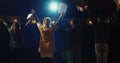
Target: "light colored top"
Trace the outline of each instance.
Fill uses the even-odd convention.
[[[45,26],[40,24],[42,23],[38,22],[37,21],[37,25],[41,36],[40,39],[40,44],[38,49],[42,57],[53,57],[53,56],[55,49],[55,45],[54,36],[54,32],[59,26],[56,22],[55,26],[51,27],[46,27],[48,28],[44,27]]]

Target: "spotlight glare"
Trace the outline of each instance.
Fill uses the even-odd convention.
[[[56,2],[52,2],[50,5],[50,10],[55,11],[58,9],[58,4]]]

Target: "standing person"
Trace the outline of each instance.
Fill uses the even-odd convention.
[[[119,52],[115,50],[119,50],[119,44],[116,43],[120,42],[120,28],[119,30],[120,24],[120,4],[117,4],[116,11],[116,13],[115,11],[112,17],[111,16],[111,21],[110,34],[110,60],[109,58],[110,63],[114,63],[114,62],[119,60],[115,58],[117,57],[115,56],[118,56]],[[114,46],[114,47],[113,48],[113,46]],[[116,52],[115,53],[115,51],[116,51]]]
[[[118,27],[119,24],[120,26],[120,17],[119,19],[120,15],[120,4],[118,4],[116,10],[116,11],[111,18],[112,22],[111,24],[117,27]]]
[[[1,21],[2,21],[4,25],[7,29],[10,35],[10,42],[9,46],[14,47],[21,47],[23,45],[22,40],[21,33],[22,35],[21,31],[22,33],[21,24],[18,20],[17,18],[13,18],[11,21],[11,23],[12,23],[10,27],[9,27],[8,23],[6,23],[2,18]]]
[[[9,27],[8,23],[6,23],[3,19],[1,20],[6,28],[7,28],[8,31],[10,36],[9,48],[10,58],[10,63],[17,63],[23,60],[21,60],[22,58],[22,56],[21,56],[23,49],[24,43],[22,37],[22,32],[21,25],[17,18],[12,18],[11,22],[12,22],[11,26]]]
[[[9,47],[8,45],[9,43],[9,36],[8,32],[4,26],[2,20],[4,19],[0,18],[0,51],[1,49],[0,55],[0,59],[1,57],[0,63],[7,63],[9,59],[9,49],[8,51]]]
[[[72,54],[70,56],[72,57],[67,61],[70,61],[72,63],[80,63],[81,61],[81,51],[80,42],[80,38],[79,33],[80,33],[76,27],[76,24],[75,19],[70,19],[69,24],[68,22],[69,25],[70,26],[64,29],[61,28],[61,32],[66,35],[67,35],[69,42],[69,47],[68,51],[69,49]],[[65,59],[67,59],[66,57]]]
[[[108,54],[109,46],[108,48],[109,36],[109,19],[107,19],[102,15],[98,17],[95,29],[95,49],[96,59],[97,63],[108,63]]]
[[[44,58],[42,59],[43,63],[53,63],[53,59],[55,50],[55,46],[54,35],[55,30],[59,27],[60,22],[64,14],[61,13],[58,19],[54,25],[55,26],[51,27],[51,18],[49,17],[45,17],[43,21],[43,23],[42,25],[38,19],[37,15],[35,13],[34,9],[32,9],[32,15],[34,15],[30,18],[34,18],[33,19],[32,23],[35,19],[36,22],[33,23],[37,24],[37,26],[41,35],[40,40],[40,44],[38,50],[40,52],[41,58]]]

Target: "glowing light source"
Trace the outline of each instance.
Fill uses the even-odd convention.
[[[93,24],[92,21],[88,21],[88,22],[91,26]]]
[[[57,11],[58,9],[58,3],[57,2],[53,2],[48,6],[50,6],[50,10],[53,11]]]
[[[89,18],[88,18],[86,23],[89,25],[93,25],[93,21]]]

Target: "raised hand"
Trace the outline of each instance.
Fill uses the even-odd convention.
[[[34,9],[31,9],[31,13],[34,14],[36,13]]]
[[[31,9],[31,13],[29,15],[28,13],[27,20],[29,20],[34,16],[35,12],[35,10],[33,9]]]
[[[34,9],[31,9],[31,12],[32,13],[28,14],[27,18],[27,22],[24,27],[26,26],[34,19],[35,11]]]
[[[31,9],[31,13],[33,14],[33,19],[32,23],[39,22],[39,19],[34,9]]]
[[[32,13],[28,14],[27,18],[27,22],[24,27],[31,23],[34,24],[38,22],[39,22],[39,18],[38,18],[34,9],[31,9],[31,12]]]
[[[1,17],[0,20],[6,27],[7,25],[7,24]]]

